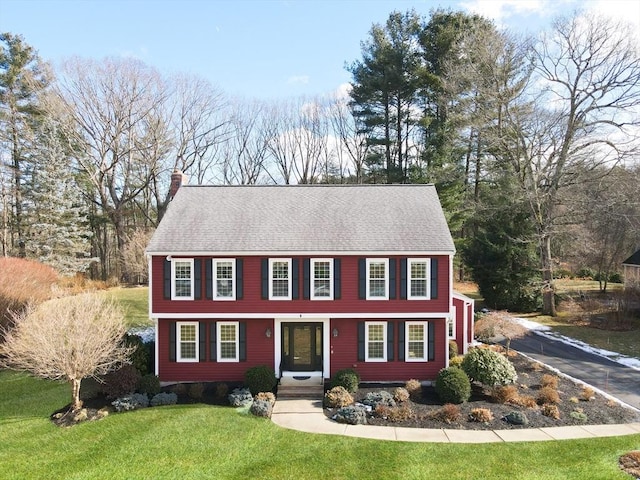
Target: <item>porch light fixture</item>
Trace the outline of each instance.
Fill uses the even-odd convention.
[[[339,332],[337,328],[333,328],[332,333],[333,337],[338,337]]]
[[[265,335],[268,339],[269,338],[272,336],[272,331],[270,327],[267,327],[265,331]]]

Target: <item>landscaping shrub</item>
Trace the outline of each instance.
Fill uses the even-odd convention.
[[[449,424],[459,421],[461,417],[461,413],[460,409],[457,405],[451,404],[445,404],[439,409],[434,413],[434,418]]]
[[[150,405],[154,407],[157,406],[172,405],[177,404],[178,398],[175,393],[170,393],[162,392],[155,395],[151,398]]]
[[[142,339],[137,335],[125,334],[123,341],[126,346],[135,348],[134,349],[129,356],[131,363],[139,372],[143,376],[149,372],[148,368],[149,362],[149,353]]]
[[[462,363],[464,359],[464,355],[457,355],[449,360],[449,366],[452,367],[462,368]]]
[[[270,401],[266,400],[254,400],[250,408],[250,413],[256,416],[270,418],[272,413],[272,405]]]
[[[275,395],[271,392],[260,392],[254,397],[254,402],[257,400],[261,401],[265,401],[269,402],[273,407],[274,403],[275,405],[276,399]]]
[[[558,380],[559,380],[557,376],[548,374],[544,374],[541,379],[541,386],[544,387],[549,387],[555,390],[557,390],[558,386]]]
[[[274,371],[272,368],[265,365],[250,367],[245,373],[245,384],[254,396],[255,395],[260,392],[265,392],[272,391],[277,384],[277,379]]]
[[[366,412],[364,408],[354,405],[350,405],[339,409],[332,418],[337,422],[340,423],[355,425],[361,424],[364,425],[367,423],[366,418]]]
[[[337,371],[335,375],[331,378],[331,388],[338,386],[342,386],[350,393],[355,393],[358,389],[360,378],[359,374],[355,370],[348,368],[350,369],[344,369]]]
[[[594,390],[590,387],[586,386],[583,386],[580,397],[583,401],[590,401],[595,398],[595,394]]]
[[[376,392],[368,392],[365,397],[361,402],[362,404],[370,406],[374,409],[379,405],[384,405],[390,407],[395,407],[396,405],[395,401],[393,397],[389,392],[385,391],[380,391]]]
[[[517,375],[514,367],[505,356],[486,348],[472,348],[464,358],[462,364],[462,368],[470,378],[483,384],[488,386],[503,385],[514,383],[517,379]]]
[[[228,399],[231,406],[238,407],[249,405],[253,402],[253,396],[250,390],[246,388],[236,388],[228,395]]]
[[[410,395],[407,389],[403,387],[398,387],[394,390],[393,397],[396,402],[401,403],[405,402],[410,399]]]
[[[541,411],[542,415],[555,419],[560,419],[560,413],[559,409],[557,405],[551,404],[543,404],[541,408]]]
[[[354,400],[352,396],[343,386],[337,386],[333,388],[326,392],[324,399],[325,406],[332,408],[340,408],[352,404]]]
[[[536,398],[529,395],[518,395],[513,399],[508,402],[508,403],[526,408],[537,408],[538,404]]]
[[[148,374],[141,377],[137,385],[137,391],[152,396],[158,394],[161,390],[159,378],[155,375],[151,374]]]
[[[229,388],[227,384],[223,382],[219,383],[217,383],[215,389],[215,398],[219,400],[221,400],[227,397],[228,392]]]
[[[581,423],[586,423],[588,419],[587,415],[581,410],[583,409],[576,409],[570,413],[570,417],[575,420]]]
[[[141,394],[136,393],[115,399],[112,403],[117,412],[121,412],[144,408],[149,407],[149,400],[147,394]]]
[[[493,413],[489,409],[481,408],[475,408],[471,410],[469,416],[469,420],[473,422],[483,423],[487,423],[491,422],[494,418]]]
[[[193,383],[189,385],[188,390],[188,395],[191,399],[196,400],[201,400],[203,396],[204,392],[204,385],[201,383]]]
[[[408,405],[401,406],[391,407],[381,404],[375,407],[374,414],[380,418],[386,419],[392,422],[398,422],[409,419],[413,416],[413,412]]]
[[[409,379],[405,384],[405,388],[409,393],[411,398],[415,400],[422,398],[422,386],[420,381],[416,379]]]
[[[187,385],[183,383],[177,383],[171,387],[171,391],[177,395],[186,395],[187,393]]]
[[[134,392],[141,378],[141,376],[137,369],[132,365],[124,365],[123,367],[102,377],[103,383],[101,388],[104,394],[110,399],[115,399],[130,394]]]
[[[471,383],[466,373],[462,370],[456,367],[450,367],[440,370],[435,383],[435,390],[442,402],[449,403],[464,403],[471,397]]]
[[[546,404],[556,404],[560,403],[560,398],[558,392],[554,389],[550,387],[542,387],[538,393],[537,398],[537,403],[541,405]]]
[[[518,398],[519,394],[517,387],[512,385],[508,385],[504,386],[497,386],[491,389],[491,397],[495,403],[504,404],[511,403]]]
[[[458,354],[458,345],[456,341],[454,340],[449,340],[448,347],[448,351],[449,359],[451,359],[457,356]]]
[[[527,425],[529,422],[527,416],[523,412],[513,411],[502,418],[507,422],[514,425]]]

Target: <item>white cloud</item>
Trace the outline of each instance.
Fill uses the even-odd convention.
[[[310,79],[311,78],[307,75],[299,75],[295,76],[292,76],[287,79],[286,83],[290,85],[305,85],[309,83]]]
[[[586,3],[588,4],[587,10],[595,12],[604,16],[608,16],[615,20],[630,23],[635,26],[636,34],[640,28],[640,3],[636,0],[597,0]]]
[[[460,2],[462,7],[472,12],[494,20],[499,23],[514,15],[545,14],[548,10],[549,4],[548,0],[473,0]]]

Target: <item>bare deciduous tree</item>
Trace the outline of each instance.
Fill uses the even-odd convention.
[[[501,311],[493,311],[481,317],[475,324],[474,329],[477,337],[483,339],[488,339],[496,337],[503,337],[505,340],[505,345],[508,355],[512,339],[520,338],[527,333],[527,329],[523,326],[515,321],[507,312]]]
[[[72,389],[72,411],[81,409],[80,388],[82,379],[105,374],[121,365],[129,362],[128,358],[132,349],[123,345],[122,341],[126,328],[122,311],[118,306],[95,293],[55,299],[44,303],[37,307],[32,307],[23,313],[15,316],[13,327],[5,332],[5,341],[0,346],[0,364],[8,368],[28,372],[36,376],[47,379],[69,381]]]

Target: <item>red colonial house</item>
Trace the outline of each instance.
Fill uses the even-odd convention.
[[[454,339],[463,353],[473,338],[473,300],[452,292],[452,264],[454,245],[434,185],[180,186],[147,249],[150,272],[150,315],[156,325],[156,373],[162,382],[241,381],[247,368],[258,365],[272,366],[278,377],[316,377],[327,380],[340,369],[355,368],[363,381],[404,381],[410,378],[433,380],[440,369],[448,365],[448,341]]]

